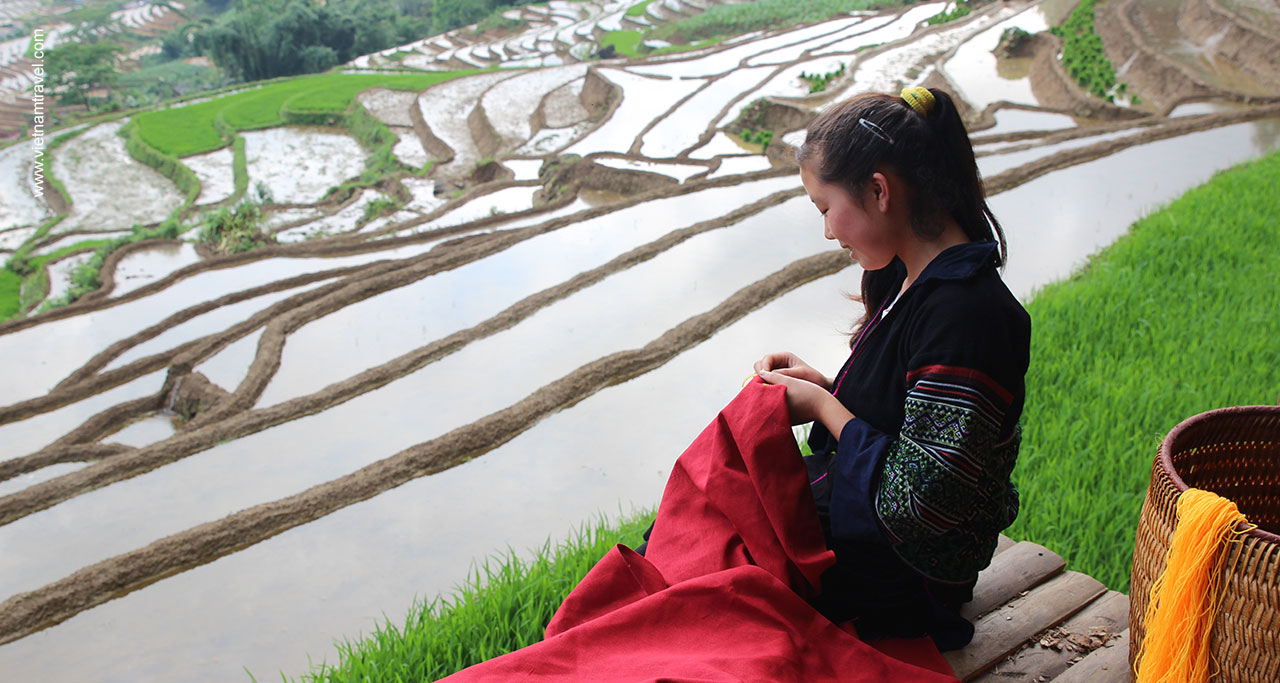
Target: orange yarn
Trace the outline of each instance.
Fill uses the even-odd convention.
[[[1226,559],[1231,553],[1225,552],[1224,543],[1240,543],[1242,535],[1251,529],[1235,503],[1208,491],[1190,489],[1180,495],[1177,502],[1177,523],[1171,539],[1165,569],[1152,585],[1145,615],[1146,635],[1136,662],[1136,682],[1141,683],[1202,683],[1217,673],[1218,667],[1211,654],[1209,636],[1222,599],[1221,583]]]

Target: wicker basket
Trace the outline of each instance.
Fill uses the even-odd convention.
[[[1260,527],[1246,534],[1242,543],[1229,544],[1222,604],[1212,626],[1211,649],[1221,669],[1220,681],[1268,683],[1280,682],[1280,541],[1280,479],[1280,407],[1258,406],[1222,409],[1200,414],[1177,425],[1164,439],[1153,466],[1151,483],[1140,514],[1133,560],[1130,611],[1131,644],[1130,671],[1145,635],[1143,620],[1152,584],[1163,570],[1175,519],[1177,497],[1190,487],[1211,491],[1235,502],[1247,519]]]

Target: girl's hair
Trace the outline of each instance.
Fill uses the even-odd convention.
[[[935,102],[926,118],[899,96],[870,92],[839,102],[826,110],[808,126],[806,140],[796,156],[799,164],[814,163],[811,169],[823,182],[841,185],[857,198],[874,172],[885,166],[891,169],[909,186],[911,230],[924,241],[938,238],[946,226],[935,218],[943,211],[957,222],[971,241],[999,241],[997,265],[1003,266],[1008,253],[1003,229],[987,204],[983,186],[966,129],[952,98],[943,90],[931,89]],[[860,298],[865,311],[855,330],[867,322],[889,293],[894,273],[888,268],[863,273]]]

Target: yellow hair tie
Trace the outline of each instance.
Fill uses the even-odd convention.
[[[936,101],[935,97],[931,91],[923,87],[917,86],[903,89],[901,93],[901,98],[914,110],[922,116],[927,118],[932,110]]]

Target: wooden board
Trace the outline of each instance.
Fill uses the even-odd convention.
[[[1022,647],[973,680],[983,683],[994,683],[1002,681],[1043,681],[1054,680],[1100,647],[1109,650],[1122,649],[1114,647],[1122,632],[1127,630],[1129,601],[1126,595],[1113,591],[1108,591],[1090,603],[1078,613],[1062,622],[1030,637]]]
[[[972,601],[962,606],[960,615],[971,621],[1019,596],[1023,592],[1062,572],[1066,563],[1061,557],[1041,546],[1030,542],[1021,542],[994,556],[990,565],[980,573]]]
[[[1106,591],[1105,587],[1095,579],[1081,573],[1068,571],[1059,575],[983,616],[975,622],[975,635],[970,645],[961,650],[949,652],[944,655],[957,676],[965,681],[972,680],[1016,650],[1031,636],[1058,624],[1077,612]],[[1012,550],[1001,554],[1008,555]]]
[[[1098,649],[1074,665],[1061,675],[1054,679],[1054,683],[1127,683],[1131,678],[1128,662],[1129,642],[1129,630],[1125,629],[1109,646]]]

